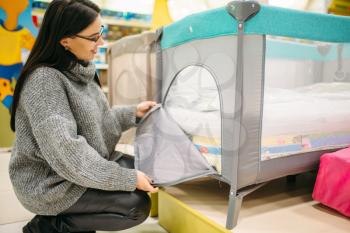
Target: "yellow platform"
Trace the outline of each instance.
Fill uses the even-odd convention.
[[[10,118],[11,116],[8,109],[1,103],[0,104],[0,148],[7,148],[11,147],[15,138],[15,134],[12,131],[10,127]]]
[[[150,215],[151,217],[155,217],[158,216],[158,193],[153,193],[155,194],[150,194],[151,202],[152,203],[151,206]]]
[[[187,205],[177,199],[173,196],[169,194],[165,191],[161,190],[159,193],[159,205],[160,205],[158,218],[159,220],[159,224],[169,232],[172,233],[203,233],[207,232],[214,233],[227,233],[231,232],[208,218],[204,215]]]
[[[307,173],[297,177],[296,183],[287,183],[285,178],[278,179],[255,191],[244,198],[238,221],[238,225],[231,231],[225,229],[229,186],[214,180],[204,180],[188,182],[177,186],[164,188],[158,193],[158,216],[159,224],[166,230],[171,233],[227,233],[232,232],[237,233],[318,233],[322,232],[343,233],[348,233],[350,228],[350,223],[349,219],[330,209],[312,200],[311,196],[315,179],[315,174]]]
[[[159,191],[159,199],[158,214],[159,224],[169,232],[172,233],[227,233],[232,232],[225,228],[225,218],[220,214],[220,216],[216,216],[218,209],[221,214],[227,210],[226,204],[227,202],[228,186],[222,186],[215,180],[209,180],[204,179],[193,182],[190,182],[173,187],[169,187]],[[203,194],[200,190],[200,186],[201,188],[203,183],[207,186],[206,190]],[[215,216],[222,220],[216,221]],[[220,194],[217,193],[218,190]]]

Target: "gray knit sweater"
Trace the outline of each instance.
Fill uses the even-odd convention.
[[[16,114],[16,138],[9,166],[10,177],[17,197],[26,209],[37,214],[46,215],[55,215],[67,209],[75,203],[89,187],[104,190],[114,190],[133,191],[136,187],[136,170],[123,168],[119,166],[116,162],[110,161],[117,142],[122,132],[135,125],[135,106],[116,107],[110,108],[104,94],[94,80],[95,68],[92,63],[86,67],[79,64],[68,73],[62,73],[54,68],[44,67],[36,69],[28,78],[21,93],[20,99]]]

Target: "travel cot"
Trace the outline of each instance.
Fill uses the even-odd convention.
[[[171,185],[202,176],[211,176],[230,185],[229,201],[226,227],[231,230],[236,224],[242,200],[245,195],[261,186],[264,182],[281,177],[305,172],[317,168],[320,155],[336,149],[345,147],[350,144],[350,107],[350,19],[346,17],[312,13],[261,5],[253,1],[232,1],[226,7],[192,15],[159,30],[155,33],[156,75],[154,82],[157,99],[160,104],[142,119],[138,128],[135,143],[136,167],[152,177],[157,185]]]

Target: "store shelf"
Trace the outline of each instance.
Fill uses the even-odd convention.
[[[109,90],[108,86],[102,86],[102,91],[106,94],[108,94]]]
[[[98,46],[100,48],[108,49],[108,44],[111,42],[108,42],[104,41],[106,42],[102,45]]]
[[[104,64],[99,63],[95,64],[96,69],[103,70],[107,70],[108,68],[108,64]]]
[[[41,9],[33,9],[32,11],[32,15],[35,16],[37,16],[39,18],[43,18],[44,14],[45,14],[45,10]]]
[[[134,20],[120,20],[112,18],[104,17],[102,18],[102,22],[103,24],[116,25],[121,26],[136,27],[145,28],[149,28],[151,27],[151,23],[149,22],[145,22]]]
[[[122,26],[131,27],[136,27],[143,28],[147,29],[151,27],[151,22],[142,21],[136,20],[124,20],[107,17],[102,17],[102,22],[103,24],[112,25]],[[45,11],[44,9],[33,9],[32,14],[33,16],[37,16],[39,18],[43,18]]]

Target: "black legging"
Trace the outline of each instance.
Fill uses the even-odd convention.
[[[88,189],[76,203],[68,209],[56,216],[44,216],[38,215],[33,218],[32,221],[25,226],[23,230],[25,233],[38,232],[93,232],[97,230],[106,231],[118,231],[130,228],[143,222],[148,217],[151,205],[149,197],[145,191],[136,190],[132,192],[116,191],[106,191],[94,189]],[[132,156],[125,155],[116,161],[121,167],[134,168],[134,161]],[[25,230],[26,227],[32,231]]]

